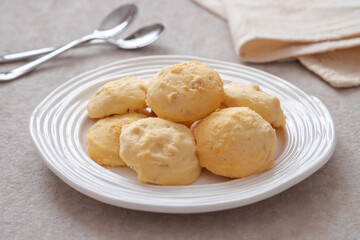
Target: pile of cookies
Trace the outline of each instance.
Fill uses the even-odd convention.
[[[107,83],[94,94],[89,101],[87,107],[89,117],[99,119],[89,130],[87,136],[89,156],[100,165],[109,166],[127,166],[137,171],[139,182],[163,185],[185,185],[193,183],[199,176],[203,167],[218,175],[234,178],[242,178],[262,171],[272,166],[274,161],[273,156],[276,148],[277,140],[274,128],[285,126],[285,118],[278,99],[260,90],[259,86],[252,84],[231,83],[224,86],[219,74],[210,67],[198,62],[187,62],[165,67],[161,70],[151,79],[139,79],[133,76],[127,77]]]

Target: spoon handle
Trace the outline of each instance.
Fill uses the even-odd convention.
[[[57,49],[58,49],[63,46],[62,44],[62,46],[52,47],[41,48],[27,51],[16,53],[4,55],[0,56],[0,64],[3,63],[13,62],[41,56],[42,55],[55,51]],[[107,42],[101,39],[97,39],[95,40],[89,41],[89,44],[99,43],[103,43]],[[80,45],[83,46],[84,44]]]
[[[39,66],[62,53],[78,45],[89,41],[96,38],[93,34],[90,34],[80,39],[76,40],[73,41],[68,44],[63,46],[48,54],[24,65],[13,69],[8,72],[6,72],[0,73],[0,82],[3,81],[8,81],[13,80],[22,76],[30,72]]]
[[[9,54],[1,56],[0,57],[0,63],[4,63],[22,60],[25,60],[29,58],[42,55],[53,51],[59,48],[60,47],[46,47],[48,48],[43,48],[26,51],[17,53]]]

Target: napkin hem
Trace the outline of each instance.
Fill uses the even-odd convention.
[[[279,41],[274,41],[280,43],[278,47],[274,47],[270,50],[264,50],[267,51],[255,55],[251,53],[247,53],[245,49],[251,44],[251,42],[260,40],[269,41],[274,39],[258,38],[253,35],[248,35],[248,36],[237,42],[235,48],[242,60],[250,62],[259,63],[263,63],[286,59],[292,57],[297,57],[299,56],[327,52],[339,49],[345,49],[360,46],[360,36],[356,38],[345,39],[339,40],[332,40],[319,42],[309,43],[304,43],[300,44],[295,42],[288,42],[284,38],[285,42]]]

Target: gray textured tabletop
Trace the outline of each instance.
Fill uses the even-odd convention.
[[[334,154],[325,166],[308,178],[291,188],[275,196],[257,203],[234,209],[210,213],[178,215],[142,212],[111,206],[90,198],[69,187],[46,167],[32,142],[29,132],[29,116],[42,99],[58,86],[74,76],[102,65],[118,60],[141,56],[163,54],[183,54],[241,63],[234,50],[229,30],[226,23],[190,1],[139,0],[131,2],[138,4],[139,14],[129,32],[144,24],[151,22],[163,22],[167,28],[161,39],[153,45],[139,51],[121,51],[108,46],[95,46],[73,50],[21,79],[0,85],[0,239],[360,239],[360,159],[359,155],[360,141],[360,88],[335,89],[296,62],[263,64],[247,64],[276,75],[322,100],[332,114],[336,127],[337,146]],[[105,14],[122,3],[130,2],[121,0],[95,1],[54,1],[41,1],[1,0],[0,5],[0,54],[65,43],[92,31],[99,23]],[[0,71],[4,71],[18,64],[0,65]]]

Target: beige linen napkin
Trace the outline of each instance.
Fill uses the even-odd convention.
[[[245,61],[261,63],[268,62],[298,59],[306,67],[336,87],[350,87],[360,85],[360,0],[325,0],[319,1],[307,0],[201,0],[193,0],[228,21],[237,53]]]

